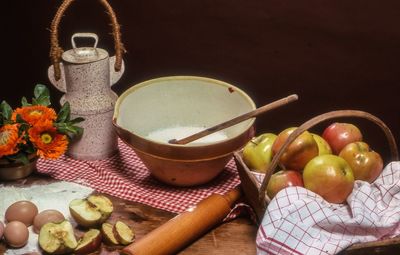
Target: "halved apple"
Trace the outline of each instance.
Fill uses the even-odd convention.
[[[72,226],[69,221],[66,220],[59,223],[54,223],[50,222],[43,225],[39,233],[39,245],[46,253],[51,254],[64,254],[72,252],[77,246],[77,242],[74,235],[74,231]]]
[[[113,205],[111,201],[107,197],[100,195],[92,195],[85,199],[75,199],[70,202],[69,208],[71,215],[76,222],[81,226],[89,228],[98,226],[107,220],[111,214],[113,210]]]
[[[102,214],[102,222],[106,222],[104,221],[107,220],[113,211],[113,205],[110,199],[109,200],[106,196],[100,195],[90,195],[87,199],[89,203],[90,203],[95,206],[98,211]]]
[[[103,223],[101,227],[101,231],[103,235],[103,238],[105,242],[111,245],[117,245],[121,244],[119,242],[114,235],[113,230],[113,225],[109,223]]]
[[[93,227],[99,224],[102,218],[102,216],[100,212],[94,207],[85,199],[75,199],[70,202],[69,207],[69,208],[71,215],[76,222],[80,225],[86,227]]]
[[[115,237],[118,241],[120,243],[124,245],[126,245],[132,243],[135,237],[135,234],[132,228],[131,229],[128,225],[121,221],[117,221],[114,226],[113,228],[113,232]]]
[[[78,242],[78,244],[76,248],[75,249],[75,254],[86,254],[91,253],[95,251],[99,248],[101,244],[102,238],[101,232],[97,229],[89,229]]]

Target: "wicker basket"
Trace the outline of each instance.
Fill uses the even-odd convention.
[[[261,184],[256,178],[253,173],[245,164],[242,158],[242,151],[238,151],[234,153],[234,157],[238,170],[241,181],[241,185],[248,202],[255,211],[258,221],[261,222],[267,206],[271,199],[265,194],[266,187],[271,176],[274,172],[278,165],[278,161],[284,151],[301,133],[325,121],[337,118],[349,117],[350,118],[362,118],[371,121],[380,127],[387,139],[389,146],[392,160],[394,161],[399,160],[397,145],[392,133],[383,121],[371,114],[366,112],[354,110],[340,110],[326,113],[317,116],[304,123],[295,130],[288,138],[276,155],[275,154]],[[390,249],[400,249],[400,237],[392,239],[359,244],[355,244],[344,251],[345,254],[377,254],[377,251],[381,253],[383,249],[391,251]]]

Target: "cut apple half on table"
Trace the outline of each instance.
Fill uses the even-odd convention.
[[[124,245],[128,245],[128,244],[132,243],[135,237],[135,234],[132,228],[131,229],[128,225],[121,221],[117,221],[114,225],[113,230],[114,235],[118,242]]]
[[[113,225],[109,223],[103,223],[101,227],[101,233],[102,231],[104,241],[108,244],[113,245],[119,245],[119,242],[114,235],[113,230]]]
[[[88,202],[95,206],[98,211],[102,214],[102,222],[103,222],[108,219],[111,214],[113,211],[113,205],[110,199],[102,195],[92,195],[87,198],[87,200]]]
[[[71,215],[76,222],[81,226],[89,228],[93,227],[98,226],[107,220],[111,214],[113,210],[113,205],[111,201],[107,197],[100,195],[92,195],[85,199],[75,199],[70,202],[69,208]]]
[[[86,254],[91,253],[99,249],[100,245],[101,245],[102,237],[101,232],[97,229],[89,229],[78,242],[78,244],[76,248],[75,249],[75,254]]]
[[[51,254],[61,254],[70,253],[75,250],[78,244],[75,238],[73,227],[69,221],[63,221],[59,223],[54,223],[50,222],[43,225],[39,233],[39,245],[46,253]]]

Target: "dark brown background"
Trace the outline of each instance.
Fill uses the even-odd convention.
[[[113,88],[119,94],[134,84],[152,78],[169,75],[195,75],[211,77],[229,82],[243,89],[260,105],[295,92],[301,97],[299,101],[257,119],[258,132],[278,132],[286,127],[298,125],[317,114],[336,109],[358,109],[367,111],[381,118],[392,129],[399,145],[400,129],[399,65],[400,59],[400,2],[396,0],[377,1],[373,0],[312,0],[306,1],[272,0],[110,0],[122,26],[122,38],[128,52],[125,56],[126,72],[121,80]],[[3,60],[6,64],[2,72],[3,79],[1,100],[5,99],[15,106],[22,95],[32,96],[32,87],[37,83],[50,84],[46,75],[49,64],[49,25],[61,1],[49,0],[2,0],[2,22]],[[60,40],[64,49],[70,49],[70,38],[73,32],[96,32],[100,37],[100,46],[113,54],[113,47],[107,17],[97,0],[77,0],[66,13],[60,28]],[[377,150],[387,155],[387,147],[384,138],[375,126],[366,121],[354,120],[363,130],[367,141]],[[57,107],[61,94],[51,86],[53,102]],[[315,129],[316,133],[326,125]]]

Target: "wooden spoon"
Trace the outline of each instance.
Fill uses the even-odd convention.
[[[169,143],[174,144],[178,144],[183,145],[201,138],[239,123],[262,114],[268,111],[279,107],[285,105],[298,99],[298,96],[295,94],[293,94],[287,97],[286,97],[265,105],[254,110],[246,113],[234,118],[206,129],[194,134],[184,138],[178,140],[174,139],[169,140]]]

